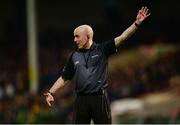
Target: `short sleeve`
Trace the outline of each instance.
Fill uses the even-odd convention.
[[[73,78],[75,71],[72,59],[72,55],[74,54],[72,54],[66,64],[63,68],[62,70],[62,74],[61,75],[64,80],[71,80]]]
[[[115,41],[113,40],[109,40],[111,41],[108,41],[104,43],[103,42],[102,48],[103,46],[103,50],[107,57],[117,52],[117,49],[115,45]]]

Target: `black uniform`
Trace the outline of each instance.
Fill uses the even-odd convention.
[[[71,80],[74,76],[75,78],[75,90],[77,94],[76,101],[75,100],[74,117],[75,123],[86,123],[86,124],[90,123],[90,121],[92,118],[94,123],[101,123],[105,124],[107,123],[111,123],[111,117],[109,101],[108,101],[106,89],[107,85],[107,77],[108,73],[107,71],[108,57],[112,54],[116,52],[115,42],[113,41],[109,41],[104,43],[99,44],[93,43],[90,49],[83,49],[75,51],[71,56],[67,63],[63,69],[62,74],[62,78],[66,80]]]

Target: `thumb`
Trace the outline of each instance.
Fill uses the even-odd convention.
[[[50,101],[47,100],[48,105],[51,107],[51,105]]]

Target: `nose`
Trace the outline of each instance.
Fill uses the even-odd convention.
[[[78,41],[77,40],[75,36],[74,38],[74,42]]]
[[[74,40],[75,44],[78,44],[78,40],[75,36]]]

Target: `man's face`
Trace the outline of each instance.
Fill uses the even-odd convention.
[[[88,43],[88,39],[87,35],[84,31],[83,29],[75,29],[74,32],[74,41],[78,48],[78,49],[82,49],[85,48],[87,43]]]

